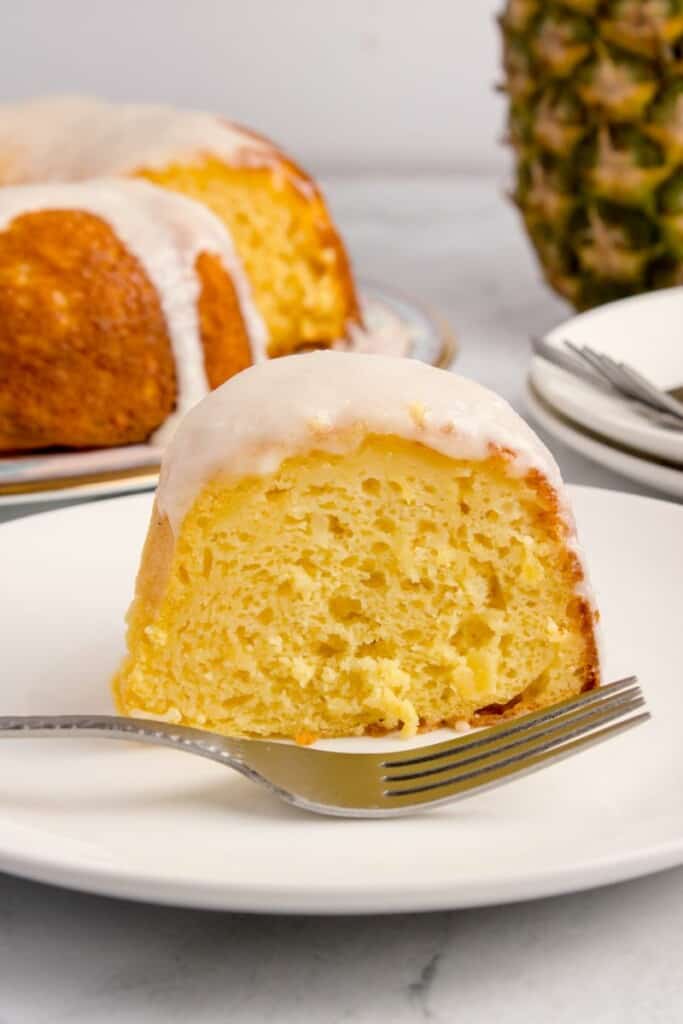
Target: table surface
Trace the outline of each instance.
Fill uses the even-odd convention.
[[[460,1020],[475,1024],[503,1018],[508,1024],[671,1022],[683,1020],[683,868],[644,879],[582,894],[484,910],[387,917],[287,918],[210,913],[145,906],[76,894],[0,875],[0,1024],[90,1024],[143,1021],[147,1024],[235,1022],[348,1022],[373,1024]],[[528,338],[567,317],[567,309],[541,283],[515,213],[502,198],[502,185],[486,178],[332,179],[325,185],[360,276],[396,287],[445,313],[455,328],[461,345],[456,369],[496,389],[524,413],[524,378],[529,356]],[[569,482],[655,495],[547,438]],[[2,519],[37,511],[34,506],[2,510]]]

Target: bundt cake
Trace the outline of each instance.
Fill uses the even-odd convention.
[[[480,724],[550,704],[599,684],[594,609],[577,546],[572,516],[555,461],[536,436],[502,399],[472,382],[413,361],[366,355],[317,352],[254,365],[212,393],[188,414],[165,453],[157,495],[128,620],[128,653],[113,685],[121,713],[155,717],[235,735],[311,739],[401,729],[405,736],[443,724]]]
[[[256,305],[268,329],[268,355],[287,354],[302,346],[326,345],[345,335],[348,323],[359,322],[358,306],[346,253],[316,183],[268,140],[211,114],[149,105],[115,104],[87,98],[61,97],[0,106],[0,185],[84,180],[106,176],[135,176],[202,202],[214,212],[230,232],[250,282]]]
[[[225,226],[201,204],[138,180],[102,179],[78,184],[32,185],[0,189],[0,450],[22,450],[56,445],[76,447],[117,445],[149,439],[171,431],[175,419],[230,376],[266,355],[266,329],[252,299],[250,287]]]

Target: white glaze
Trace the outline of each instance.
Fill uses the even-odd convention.
[[[413,328],[405,323],[391,310],[382,303],[370,300],[363,303],[362,315],[364,320],[362,325],[349,322],[347,326],[348,337],[334,342],[332,346],[335,350],[403,358],[409,354],[414,337]]]
[[[198,313],[201,284],[195,266],[197,256],[202,252],[216,254],[231,277],[250,341],[252,359],[257,362],[265,358],[267,337],[266,328],[253,302],[249,284],[227,229],[219,219],[197,202],[142,181],[103,179],[84,183],[9,187],[0,189],[0,232],[17,216],[38,211],[62,209],[86,211],[105,220],[128,250],[138,259],[158,293],[175,360],[177,383],[176,409],[152,438],[153,443],[165,443],[181,417],[209,391],[205,368]]]
[[[140,169],[162,169],[175,162],[189,163],[208,154],[232,166],[268,167],[274,169],[308,197],[315,190],[308,178],[282,163],[282,157],[270,142],[213,114],[158,105],[112,103],[88,97],[67,96],[40,98],[18,104],[0,105],[0,184],[13,184],[49,181],[76,181],[105,176],[125,175]]]
[[[233,478],[274,472],[285,458],[310,449],[345,451],[349,443],[358,443],[358,429],[349,442],[349,428],[361,428],[361,434],[394,435],[422,443],[450,457],[479,460],[490,454],[492,444],[514,450],[511,468],[521,475],[536,467],[562,495],[562,482],[556,462],[537,436],[502,398],[472,381],[409,359],[326,351],[295,355],[269,361],[243,371],[214,391],[187,415],[164,455],[157,498],[161,511],[167,514],[175,532],[203,484],[219,473]]]

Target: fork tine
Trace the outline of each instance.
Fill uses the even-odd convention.
[[[559,367],[592,387],[612,396],[617,395],[622,399],[641,416],[662,427],[675,430],[683,430],[683,397],[676,408],[674,395],[661,392],[664,400],[655,405],[651,400],[638,397],[611,382],[605,374],[586,359],[579,359],[574,353],[576,348],[566,339],[563,343],[566,349],[551,345],[542,338],[530,337],[533,353],[548,362]],[[619,364],[625,372],[638,373],[625,364]]]
[[[532,353],[557,366],[588,383],[592,386],[611,394],[614,389],[608,384],[606,380],[584,361],[579,359],[569,351],[565,351],[560,347],[549,344],[545,339],[531,336]]]
[[[531,751],[514,759],[492,765],[483,770],[437,784],[408,790],[394,790],[385,792],[385,806],[397,809],[420,805],[437,805],[470,795],[473,791],[482,792],[542,769],[551,764],[565,759],[649,720],[652,716],[646,711],[598,729],[592,729],[567,742],[557,743],[552,741],[538,746]]]
[[[493,744],[504,738],[523,732],[539,724],[559,717],[577,708],[603,702],[618,693],[629,690],[637,685],[637,676],[629,676],[609,684],[568,699],[520,718],[505,722],[470,736],[461,737],[413,751],[412,755],[385,761],[382,767],[391,769],[416,766],[429,761],[451,756],[453,754],[479,749]]]
[[[605,370],[611,377],[616,387],[625,393],[649,405],[659,409],[664,408],[656,389],[648,387],[640,380],[630,375],[625,365],[604,354],[593,352],[594,356],[599,359]]]
[[[683,429],[683,402],[678,401],[671,395],[659,388],[628,364],[616,361],[602,353],[597,352],[588,346],[579,346],[566,339],[563,344],[571,353],[580,358],[602,384],[616,392],[622,397],[636,403],[638,413],[652,419],[653,414],[657,414],[656,422],[670,429]]]
[[[622,395],[644,403],[651,407],[653,401],[645,397],[642,388],[635,386],[625,375],[621,369],[619,364],[604,354],[597,351],[586,345],[580,346],[566,340],[565,345],[588,364],[598,374],[609,383],[611,387]]]
[[[605,369],[596,355],[592,350],[585,346],[579,346],[569,340],[564,341],[565,346],[604,380],[612,387],[616,389],[616,386],[611,376]]]
[[[438,767],[410,775],[386,777],[386,781],[394,789],[404,783],[408,784],[401,791],[447,784],[450,780],[470,778],[495,765],[501,766],[513,763],[531,752],[559,744],[637,710],[645,704],[642,695],[639,690],[635,697],[625,702],[616,700],[600,706],[591,714],[579,716],[568,721],[561,720],[561,724],[553,728],[540,730],[527,738],[495,748],[480,755],[458,761],[440,763]]]
[[[651,382],[634,368],[624,363],[619,363],[619,368],[626,378],[633,382],[633,386],[639,386],[643,394],[648,396],[651,403],[657,402],[658,407],[683,420],[683,404],[670,396]]]
[[[606,355],[586,346],[582,346],[581,351],[586,359],[608,380],[614,389],[626,396],[651,406],[652,402],[645,397],[641,388],[634,385],[623,372],[619,364]]]
[[[678,402],[655,385],[637,370],[625,363],[616,361],[606,354],[598,352],[588,346],[584,346],[581,350],[587,358],[591,359],[591,365],[600,366],[606,378],[610,380],[615,388],[653,408],[674,416],[683,420],[683,406]]]
[[[482,767],[486,762],[498,761],[511,751],[524,752],[541,740],[558,741],[603,724],[638,708],[645,704],[639,687],[634,688],[597,705],[593,705],[543,723],[508,740],[505,734],[494,744],[467,756],[454,749],[455,759],[443,757],[418,771],[393,773],[384,777],[386,782],[397,783],[420,779],[430,779],[447,772],[461,771],[470,765]]]

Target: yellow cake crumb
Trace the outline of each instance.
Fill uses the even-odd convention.
[[[346,455],[316,451],[290,457],[273,474],[231,481],[218,477],[202,488],[174,538],[165,518],[154,519],[138,580],[137,596],[129,614],[129,654],[115,682],[116,701],[123,713],[164,710],[183,722],[234,735],[289,737],[305,743],[315,738],[400,730],[404,737],[445,722],[459,729],[509,706],[517,712],[579,692],[595,678],[592,626],[575,589],[577,564],[537,479],[509,475],[507,460],[494,456],[477,463],[451,459],[413,441],[369,436]]]
[[[334,227],[322,197],[312,184],[307,192],[299,190],[286,172],[278,175],[277,168],[233,167],[213,157],[191,164],[175,163],[162,169],[142,168],[138,173],[155,184],[181,193],[208,206],[228,227],[248,276],[256,304],[268,328],[270,356],[280,355],[297,350],[303,345],[326,345],[345,336],[348,323],[360,320],[348,259],[342,242]]]

